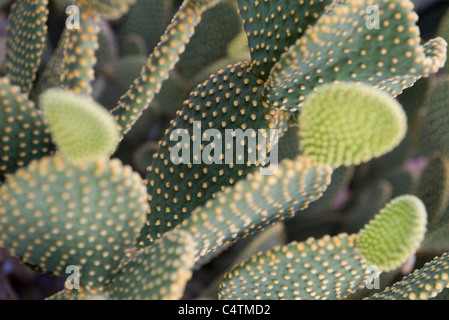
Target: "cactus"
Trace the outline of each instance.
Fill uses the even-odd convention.
[[[0,78],[0,86],[2,94],[1,121],[2,133],[1,146],[2,152],[0,170],[0,180],[3,180],[6,174],[15,172],[19,168],[25,166],[34,159],[38,159],[43,156],[50,154],[53,149],[51,138],[48,128],[45,125],[40,110],[35,107],[34,103],[27,99],[26,94],[22,93],[20,87],[12,85],[8,77]]]
[[[66,39],[65,42],[62,66],[61,81],[62,87],[71,91],[88,95],[92,95],[92,89],[90,86],[94,78],[94,67],[97,61],[95,52],[98,48],[99,19],[95,11],[84,5],[80,7],[80,29],[67,30],[65,34]]]
[[[385,300],[413,300],[417,299],[424,300],[437,297],[444,289],[449,287],[448,262],[448,254],[444,253],[443,255],[435,258],[429,262],[422,268],[413,272],[413,274],[407,276],[393,286],[385,289],[383,292],[373,295],[372,299]]]
[[[373,264],[385,271],[390,271],[399,267],[420,245],[425,235],[427,222],[427,214],[426,209],[420,199],[413,196],[405,195],[394,199],[363,229],[359,233],[357,241],[357,245],[362,254],[368,262]],[[398,243],[407,244],[401,247]]]
[[[48,15],[48,0],[42,0],[40,1],[16,1],[12,6],[9,18],[10,24],[8,25],[6,43],[6,55],[2,70],[3,75],[7,75],[12,84],[20,87],[22,92],[27,93],[31,90],[32,83],[35,79],[36,73],[40,63],[45,44],[47,29],[46,23]]]
[[[40,106],[43,111],[45,119],[59,150],[68,158],[75,161],[87,161],[94,160],[102,156],[110,156],[114,150],[119,138],[118,128],[113,118],[104,108],[89,97],[71,92],[63,89],[50,89],[40,95]]]
[[[335,167],[356,165],[384,154],[394,149],[405,136],[407,130],[406,125],[406,115],[401,105],[389,95],[368,86],[355,87],[351,84],[335,84],[333,85],[323,85],[317,92],[309,95],[302,110],[300,121],[300,143],[303,153],[318,163],[329,164]],[[357,107],[353,109],[352,104],[353,102]],[[315,128],[320,128],[318,133]]]
[[[327,236],[317,240],[312,238],[300,243],[294,242],[284,246],[274,248],[265,253],[260,254],[242,263],[233,269],[225,276],[219,292],[219,298],[226,299],[344,299],[367,283],[369,273],[368,266],[373,265],[380,271],[386,271],[396,268],[407,260],[408,256],[413,253],[422,240],[425,232],[426,224],[426,213],[423,205],[418,198],[411,196],[405,196],[395,199],[388,205],[360,232],[352,235],[342,234],[333,237]],[[402,248],[403,252],[393,252],[401,247],[394,244],[395,233],[414,239],[412,247]],[[398,218],[395,214],[407,216],[410,208],[414,208],[416,220]],[[411,233],[401,228],[416,228]],[[399,240],[400,243],[408,243],[408,241]],[[385,230],[385,225],[392,229]]]
[[[47,10],[48,1],[16,0],[9,11],[5,58],[0,79],[0,243],[27,268],[63,279],[71,267],[78,273],[45,299],[110,300],[139,299],[164,300],[192,297],[190,280],[214,263],[223,264],[198,296],[226,299],[445,299],[449,282],[447,268],[449,205],[447,197],[446,133],[447,77],[433,77],[446,63],[447,44],[443,37],[422,40],[417,23],[418,16],[410,0],[309,0],[301,1],[205,0],[163,1],[76,0],[80,15],[80,28],[54,30],[58,24],[48,24],[51,13],[58,22],[68,2],[56,1],[59,10]],[[399,281],[390,276],[376,292],[367,289],[370,279],[390,272],[404,277]],[[369,28],[368,6],[379,8],[381,28]],[[430,254],[438,257],[432,260],[424,258]],[[232,254],[231,264],[223,261]]]

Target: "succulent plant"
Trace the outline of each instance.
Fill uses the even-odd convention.
[[[1,71],[0,244],[30,269],[65,279],[63,288],[46,299],[179,299],[188,294],[188,282],[207,265],[236,250],[236,258],[204,286],[214,299],[444,299],[448,285],[448,220],[446,132],[447,79],[434,76],[446,65],[447,43],[443,38],[421,39],[413,4],[410,0],[311,0],[299,1],[210,0],[158,1],[78,0],[79,28],[62,28],[52,50],[44,48],[51,38],[48,25],[50,4],[67,5],[64,1],[15,0],[9,11],[5,58]],[[370,291],[372,278],[391,275],[389,283]],[[379,28],[368,24],[373,18],[366,8],[378,8]],[[75,277],[66,277],[69,270],[75,270]]]

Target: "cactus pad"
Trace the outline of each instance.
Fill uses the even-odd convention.
[[[70,159],[75,161],[92,160],[105,156],[110,156],[115,149],[119,136],[118,127],[111,115],[100,105],[91,98],[60,89],[49,89],[40,96],[40,104],[55,141],[61,152]]]
[[[367,224],[359,234],[357,241],[357,246],[365,258],[369,263],[377,266],[383,271],[391,271],[401,266],[419,247],[425,235],[427,223],[427,215],[425,206],[419,198],[411,195],[404,195],[394,199],[382,209],[376,217]]]
[[[125,249],[130,247],[143,224],[147,207],[147,196],[141,178],[118,160],[102,159],[92,163],[72,164],[60,156],[55,156],[33,161],[28,167],[19,169],[14,176],[10,176],[0,188],[0,246],[9,248],[12,253],[28,264],[38,267],[41,271],[64,277],[67,266],[79,266],[81,286],[88,288],[103,287],[104,282],[116,269],[124,255]]]
[[[300,145],[303,153],[318,163],[331,165],[335,167],[342,165],[357,165],[389,152],[401,142],[405,136],[407,129],[407,119],[404,111],[399,103],[386,93],[366,85],[357,86],[351,83],[341,83],[339,84],[324,85],[315,92],[309,95],[299,118]]]

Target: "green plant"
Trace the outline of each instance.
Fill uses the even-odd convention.
[[[96,0],[74,2],[80,8],[80,28],[65,29],[43,71],[39,71],[47,35],[48,1],[16,0],[11,7],[0,91],[2,98],[1,136],[0,243],[31,269],[63,277],[71,265],[79,270],[80,289],[72,289],[76,282],[65,282],[66,288],[48,299],[180,299],[192,274],[238,241],[290,218],[292,228],[302,216],[322,218],[321,212],[328,210],[350,212],[342,218],[346,231],[284,244],[250,257],[245,255],[258,251],[266,241],[256,242],[224,277],[220,288],[210,288],[221,298],[273,299],[414,298],[438,297],[449,284],[443,226],[447,226],[447,194],[432,192],[432,169],[447,171],[444,160],[417,177],[401,167],[413,146],[421,156],[430,150],[410,141],[421,140],[415,132],[418,106],[408,108],[407,94],[416,88],[428,90],[422,82],[440,70],[446,62],[447,42],[438,36],[422,44],[416,14],[409,0],[234,1],[204,0],[185,0],[169,23],[167,17],[176,3],[160,6],[160,2]],[[174,114],[153,155],[144,179],[119,158],[132,143],[126,139],[159,114]],[[428,265],[394,285],[407,293],[400,295],[392,288],[379,293],[364,289],[372,271],[397,276],[406,263],[424,247],[438,247],[440,257],[430,263],[434,278],[427,280]],[[123,86],[123,79],[133,78],[147,51],[152,51],[129,88],[109,111],[94,99],[100,79]],[[241,156],[221,140],[227,129],[257,132],[265,139],[252,144],[248,135]],[[437,144],[446,116],[433,116],[443,108],[437,95],[429,95],[427,107],[438,111],[426,115],[422,131],[431,130]],[[188,142],[203,152],[201,156],[188,149],[189,160],[177,163],[179,140],[174,139],[181,132],[189,135]],[[148,10],[154,13],[155,35],[133,25]],[[117,45],[120,58],[105,66],[97,66],[97,56]],[[367,191],[361,183],[372,174],[372,166],[380,170],[382,179]],[[355,187],[354,197],[340,205],[337,201],[350,180]],[[380,10],[380,28],[368,26],[370,5]],[[109,37],[106,21],[125,17],[116,27],[119,40]],[[421,201],[408,183],[420,178]],[[181,107],[169,103],[181,100],[185,88],[192,88]],[[277,147],[280,156],[277,170],[265,175],[267,169],[273,168]],[[215,136],[194,136],[195,131],[208,128]],[[225,29],[213,22],[223,12]],[[153,41],[168,24],[158,44]],[[446,186],[445,175],[441,175],[441,187]],[[210,68],[221,69],[208,76]],[[242,24],[233,23],[240,14]],[[356,200],[368,198],[361,206]],[[229,153],[232,161],[223,163]]]

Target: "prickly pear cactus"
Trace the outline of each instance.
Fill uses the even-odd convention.
[[[11,4],[0,3],[0,9],[8,21],[0,80],[0,247],[9,252],[0,256],[0,265],[14,260],[26,268],[51,275],[55,285],[51,293],[42,294],[41,299],[106,300],[144,299],[159,300],[190,298],[229,299],[445,299],[449,285],[447,266],[449,212],[447,192],[447,75],[434,76],[443,72],[447,54],[446,15],[432,38],[423,37],[417,24],[419,15],[411,0],[279,0],[186,0],[182,1],[56,0],[16,0]],[[221,270],[211,276],[209,270]]]

